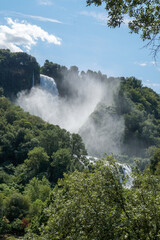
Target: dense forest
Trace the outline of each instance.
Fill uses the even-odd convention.
[[[133,77],[125,78],[109,78],[100,72],[87,71],[79,73],[78,67],[74,66],[67,68],[51,62],[47,60],[41,68],[34,58],[25,53],[11,53],[7,50],[0,50],[0,57],[0,148],[0,234],[9,239],[15,239],[20,237],[27,240],[32,239],[82,239],[98,240],[105,239],[116,240],[133,239],[156,240],[160,239],[160,209],[159,205],[160,195],[160,96],[151,89],[143,86],[140,80]],[[50,124],[41,119],[26,112],[11,101],[20,90],[31,90],[34,75],[35,84],[38,85],[40,80],[40,72],[55,79],[60,97],[70,102],[74,101],[79,93],[71,84],[86,83],[86,79],[90,79],[102,84],[104,91],[103,97],[87,120],[89,124],[84,123],[78,133],[71,133],[57,125]],[[133,175],[132,187],[125,184],[126,179],[122,171],[122,165],[117,162],[126,163],[132,165]],[[104,155],[99,161],[89,161],[87,157],[87,150],[97,156]],[[124,126],[118,125],[124,127],[122,135],[116,135],[116,126],[123,120]],[[112,148],[120,149],[112,155],[106,137],[107,133],[112,141]],[[112,106],[107,105],[111,87],[114,91],[112,95]],[[113,131],[108,132],[110,127],[109,122],[113,123],[112,127]],[[95,132],[91,132],[90,125],[94,126]],[[93,138],[99,139],[98,145]],[[98,147],[104,142],[102,149]],[[82,94],[80,99],[85,100]]]
[[[6,98],[2,95],[2,91],[1,89],[0,106],[0,132],[1,136],[0,141],[0,187],[1,191],[0,195],[1,201],[1,219],[0,232],[13,232],[17,230],[21,232],[25,226],[32,218],[37,211],[36,208],[40,210],[44,202],[47,198],[51,190],[56,184],[58,179],[63,177],[63,172],[72,172],[76,169],[80,171],[84,170],[85,160],[83,156],[87,154],[81,138],[78,134],[71,134],[64,129],[61,129],[57,126],[52,125],[45,122],[39,118],[26,113],[19,107],[14,105]],[[24,225],[22,224],[24,220]]]
[[[34,79],[35,84],[39,84],[40,80],[39,77],[40,67],[35,58],[23,52],[13,53],[10,52],[10,50],[5,50],[1,49],[0,52],[0,86],[3,88],[5,96],[9,97],[10,98],[15,98],[17,93],[22,90],[27,90],[31,89],[32,85],[33,77]]]

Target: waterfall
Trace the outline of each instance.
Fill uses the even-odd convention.
[[[122,184],[123,182],[123,178],[125,179],[125,183],[122,185],[127,188],[131,188],[133,184],[133,180],[134,180],[132,176],[132,169],[129,165],[122,163],[117,162],[117,165],[119,165],[121,169],[121,171],[123,175],[122,179],[121,180]],[[85,156],[85,158],[90,162],[88,163],[95,164],[98,160],[98,158],[97,157],[89,156]]]
[[[41,88],[49,92],[53,95],[58,95],[58,92],[56,84],[53,78],[49,77],[45,75],[42,75],[41,73],[40,78],[40,84]]]
[[[125,186],[127,188],[131,188],[133,184],[132,169],[129,165],[120,163],[118,163],[119,167],[120,165],[123,173],[123,175],[126,181]]]

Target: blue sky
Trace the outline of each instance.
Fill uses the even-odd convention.
[[[127,77],[134,76],[142,81],[143,84],[153,88],[156,92],[160,93],[160,63],[157,58],[157,63],[156,65],[149,49],[143,47],[146,43],[141,40],[139,35],[133,34],[129,34],[129,31],[125,23],[121,28],[113,29],[108,28],[106,24],[107,19],[105,10],[101,7],[98,8],[94,6],[86,7],[86,0],[29,0],[25,1],[19,0],[2,0],[0,10],[0,48],[9,48],[13,51],[25,51],[36,57],[37,61],[42,65],[46,59],[55,63],[69,67],[74,65],[78,66],[80,71],[82,70],[86,71],[89,69],[96,71],[100,71],[108,76],[120,77],[122,76]]]

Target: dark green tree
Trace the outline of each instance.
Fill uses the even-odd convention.
[[[150,165],[152,172],[156,172],[157,169],[158,173],[160,172],[159,170],[160,168],[160,147],[158,148],[156,148],[152,157],[151,158],[151,167]]]
[[[81,139],[80,135],[73,133],[72,136],[72,140],[71,145],[72,143],[71,152],[71,156],[73,157],[77,157],[79,158],[83,155],[87,155],[87,151],[86,151],[84,143],[82,141],[82,137]]]
[[[24,192],[26,196],[28,196],[31,200],[33,202],[37,200],[38,199],[44,202],[47,198],[48,197],[51,190],[49,181],[44,177],[40,180],[34,177],[34,178],[30,180],[30,181],[25,187],[25,192]]]
[[[7,220],[8,218],[11,222],[12,221],[17,218],[18,218],[22,219],[28,212],[30,203],[28,198],[20,194],[16,193],[14,194],[12,194],[8,200],[6,204],[6,214]]]
[[[69,150],[70,149],[60,149],[55,153],[53,153],[52,158],[50,173],[52,175],[50,176],[53,182],[57,182],[58,178],[62,178],[64,173],[68,171],[70,169],[71,161],[71,154]]]
[[[24,163],[25,163],[26,166],[31,175],[35,176],[39,173],[44,172],[46,172],[47,168],[49,165],[49,158],[47,154],[43,148],[41,147],[36,147],[28,153],[28,159],[26,159]]]

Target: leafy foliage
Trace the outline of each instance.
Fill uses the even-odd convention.
[[[31,225],[30,230],[24,239],[44,239],[48,240],[55,239],[107,239],[114,240],[135,239],[150,240],[159,239],[159,230],[160,224],[159,217],[159,203],[160,193],[159,176],[153,175],[147,170],[143,175],[136,173],[134,177],[134,184],[133,188],[129,189],[123,187],[121,181],[118,166],[114,161],[112,157],[108,157],[105,161],[100,162],[95,165],[90,172],[87,170],[81,173],[76,171],[69,175],[65,174],[65,179],[58,181],[58,187],[56,187],[52,193],[45,209],[42,214],[46,216],[44,221],[39,225],[41,225],[39,234],[33,230]]]
[[[150,1],[150,0],[137,1],[125,0],[120,0],[116,1],[112,0],[86,0],[87,4],[88,5],[89,5],[93,4],[97,6],[104,5],[105,8],[108,14],[108,21],[107,23],[109,27],[120,27],[121,24],[125,22],[125,18],[127,18],[128,22],[128,26],[131,31],[131,33],[133,32],[139,34],[140,32],[142,40],[151,40],[152,48],[153,46],[154,55],[156,55],[159,50],[160,46],[159,41],[159,34],[160,32],[159,27],[160,17],[159,12],[160,10],[159,1],[155,0]]]
[[[125,120],[124,148],[124,154],[135,155],[141,157],[147,157],[147,149],[152,146],[158,146],[160,143],[160,127],[159,129],[160,123],[160,96],[151,89],[146,87],[143,87],[141,81],[133,77],[128,78],[121,78],[121,87],[119,93],[115,98],[117,105],[117,110],[118,114],[123,115]]]
[[[32,81],[33,75],[34,73],[35,83],[35,84],[39,84],[40,80],[39,74],[40,70],[40,67],[35,58],[23,52],[13,53],[12,53],[8,50],[2,50],[1,48],[0,53],[0,85],[4,90],[5,97],[6,96],[11,98],[15,97],[18,92],[22,90],[27,90],[31,89],[32,85]]]
[[[58,126],[51,125],[36,117],[24,112],[21,108],[12,104],[8,99],[1,95],[0,100],[0,132],[1,136],[0,141],[0,202],[0,233],[11,233],[20,235],[24,235],[24,230],[29,224],[32,218],[39,216],[50,193],[52,188],[57,182],[58,178],[63,178],[63,172],[71,172],[76,169],[83,170],[84,166],[80,160],[86,152],[84,145],[81,138],[78,134],[71,134]]]

